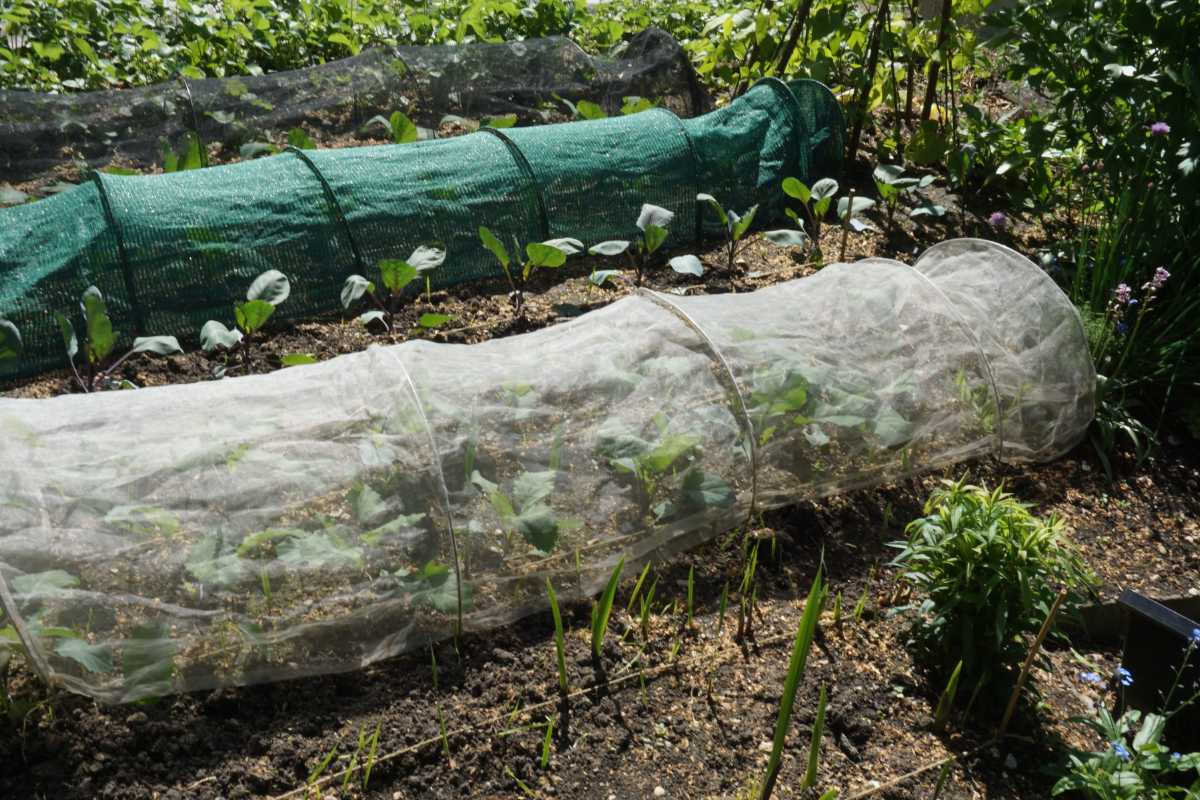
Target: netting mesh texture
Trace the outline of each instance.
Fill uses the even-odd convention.
[[[523,124],[564,119],[570,104],[587,99],[611,115],[618,113],[626,97],[642,97],[687,118],[708,111],[711,104],[680,45],[667,32],[652,28],[638,34],[612,54],[592,57],[567,38],[553,37],[520,42],[374,48],[350,58],[304,69],[263,75],[195,80],[183,78],[154,86],[60,95],[0,89],[0,176],[12,183],[52,178],[64,162],[79,161],[98,169],[111,163],[145,170],[160,164],[163,143],[178,151],[187,136],[197,135],[207,156],[233,152],[248,141],[280,141],[280,135],[299,125],[317,137],[332,138],[355,133],[372,118],[399,110],[423,126],[435,128],[445,114],[474,118],[516,114]]]
[[[1012,461],[1053,458],[1079,441],[1093,415],[1095,377],[1079,316],[1067,298],[1035,264],[994,243],[959,239],[933,247],[911,267],[882,258],[829,266],[813,276],[742,295],[671,297],[644,292],[550,329],[474,345],[407,342],[269,374],[208,383],[38,400],[0,400],[0,598],[36,669],[51,683],[113,703],[174,692],[354,669],[451,634],[460,616],[465,631],[483,631],[543,608],[546,578],[567,599],[594,593],[622,556],[628,570],[704,542],[762,509],[885,481],[991,453]]]
[[[125,335],[173,335],[193,338],[208,319],[229,320],[231,307],[255,275],[274,267],[289,276],[294,291],[275,319],[298,319],[339,310],[339,286],[351,274],[374,275],[380,258],[407,259],[417,246],[438,242],[447,252],[446,263],[431,274],[433,288],[500,274],[498,263],[479,243],[477,229],[487,225],[504,243],[570,236],[588,243],[632,237],[641,204],[653,202],[676,213],[667,246],[689,243],[702,233],[696,194],[707,191],[738,212],[758,203],[764,222],[779,211],[782,179],[792,175],[808,182],[840,170],[842,116],[833,94],[816,82],[766,79],[724,108],[686,120],[664,108],[602,119],[495,130],[407,144],[289,152],[230,165],[158,175],[130,176],[95,173],[87,184],[44,200],[0,211],[0,316],[19,326],[27,345],[23,358],[0,365],[0,378],[64,363],[64,354],[52,311],[70,313],[89,284],[104,291],[116,329]]]

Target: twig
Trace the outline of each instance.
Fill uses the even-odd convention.
[[[1004,736],[1013,715],[1023,687],[1027,679],[1030,668],[1051,628],[1061,606],[1066,599],[1068,592],[1067,587],[1062,587],[1051,608],[1034,642],[1029,651],[1023,664],[997,733],[997,738]]]

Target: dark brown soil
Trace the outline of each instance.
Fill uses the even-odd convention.
[[[75,696],[45,696],[32,676],[18,668],[10,687],[20,702],[41,702],[14,727],[0,726],[0,796],[63,798],[437,797],[696,798],[737,797],[763,772],[800,609],[822,552],[833,591],[843,596],[843,620],[827,613],[796,704],[776,797],[818,797],[799,790],[820,685],[830,697],[817,789],[839,788],[842,800],[879,787],[874,797],[919,800],[933,796],[940,769],[905,775],[952,755],[962,756],[948,773],[941,798],[1048,798],[1056,747],[1094,744],[1067,720],[1108,699],[1074,680],[1081,667],[1072,651],[1052,645],[1049,671],[1036,672],[1044,702],[1017,724],[1017,736],[987,747],[995,722],[956,723],[940,736],[928,729],[938,692],[905,646],[907,620],[889,613],[906,598],[888,564],[896,540],[939,476],[798,505],[768,514],[754,534],[763,538],[757,611],[748,640],[735,642],[736,608],[717,613],[723,586],[737,584],[743,571],[741,531],[655,568],[660,580],[651,635],[645,644],[625,608],[632,581],[622,587],[600,673],[590,660],[588,607],[567,609],[568,668],[574,692],[564,716],[558,702],[552,629],[548,613],[488,634],[390,660],[350,674],[167,698],[152,704],[106,707]],[[1190,445],[1168,439],[1162,451],[1143,465],[1118,457],[1116,484],[1110,484],[1086,445],[1053,464],[1019,469],[990,462],[964,466],[976,481],[1004,482],[1021,498],[1066,518],[1073,540],[1102,582],[1103,599],[1128,586],[1155,595],[1200,594],[1200,471]],[[326,320],[275,330],[254,349],[247,372],[274,370],[285,353],[309,352],[322,359],[415,335],[468,343],[550,324],[623,296],[631,287],[595,288],[586,281],[593,264],[581,259],[532,287],[527,320],[516,320],[498,281],[433,294],[431,305],[454,319],[440,332],[413,330],[424,300],[401,313],[403,334],[374,335],[353,322]],[[704,255],[709,272],[702,282],[655,270],[647,283],[659,290],[740,291],[807,273],[814,268],[787,252],[755,242],[732,281],[719,270],[715,249]],[[904,218],[892,235],[851,236],[845,259],[875,254],[904,258],[947,236],[983,233],[982,215],[955,207],[945,220],[921,227]],[[206,380],[218,361],[196,351],[180,357],[136,360],[125,375],[140,385]],[[71,390],[65,372],[11,386],[11,396],[44,397]],[[1109,644],[1073,643],[1102,675],[1118,662]],[[379,729],[378,752],[364,790],[359,736]],[[1010,242],[1031,253],[1040,228],[1019,224]],[[695,625],[686,627],[686,579],[695,567]],[[822,239],[827,261],[838,260],[841,231],[831,227]],[[544,721],[556,722],[547,767],[541,761]],[[336,747],[319,787],[307,794],[305,782]],[[851,612],[864,595],[866,612],[856,621]]]

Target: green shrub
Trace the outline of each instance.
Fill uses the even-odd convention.
[[[1017,671],[1027,652],[1026,635],[1037,634],[1062,585],[1072,592],[1068,604],[1093,583],[1093,578],[1063,540],[1064,523],[1056,517],[1038,518],[1010,494],[968,484],[948,481],[932,493],[924,508],[925,516],[910,522],[906,528],[907,540],[890,544],[901,551],[892,564],[902,568],[901,579],[925,596],[904,608],[918,612],[913,627],[914,640],[942,681],[962,661],[961,679],[967,688],[984,687],[979,699],[1004,701],[1015,682]]]

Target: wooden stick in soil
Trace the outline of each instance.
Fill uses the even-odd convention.
[[[929,64],[926,89],[921,117],[922,121],[927,121],[930,117],[933,105],[936,98],[936,91],[941,63],[939,58],[932,58]],[[944,57],[945,44],[949,34],[949,27],[952,11],[952,0],[943,0],[941,9],[938,35],[934,52]]]
[[[1025,659],[998,730],[996,738],[998,739],[1004,736],[1016,708],[1023,687],[1027,679],[1029,671],[1045,639],[1052,627],[1061,606],[1065,602],[1068,592],[1064,586],[1059,592],[1040,630]]]
[[[855,189],[851,187],[848,194],[847,214],[846,219],[842,221],[842,235],[839,258],[839,262],[845,262],[849,228],[849,221],[853,214],[853,203],[855,195]]]
[[[852,167],[856,157],[862,130],[866,117],[874,77],[877,67],[884,20],[890,15],[889,0],[880,0],[868,48],[868,56],[862,83],[862,95],[854,107],[854,123],[849,146],[847,161],[848,168]]]

